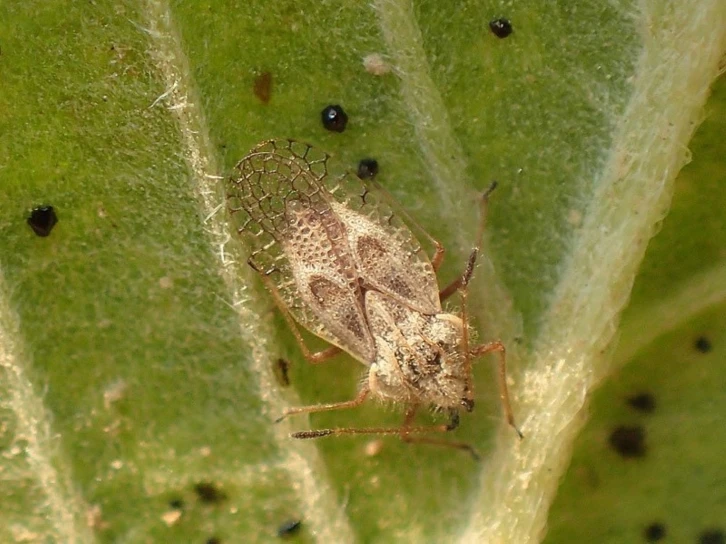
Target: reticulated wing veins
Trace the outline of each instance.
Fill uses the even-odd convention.
[[[238,232],[247,236],[253,248],[250,259],[254,266],[274,282],[285,304],[298,322],[315,334],[347,351],[367,365],[374,359],[375,349],[365,316],[360,279],[348,242],[346,227],[331,206],[335,199],[326,186],[328,155],[305,144],[289,140],[272,140],[258,145],[237,166],[237,175],[231,179],[228,198],[230,210],[238,222]]]

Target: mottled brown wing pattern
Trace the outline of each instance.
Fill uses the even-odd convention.
[[[364,282],[364,286],[390,296],[405,306],[425,314],[435,314],[441,311],[437,278],[428,258],[421,255],[421,250],[409,242],[412,236],[408,230],[401,226],[389,226],[389,231],[397,232],[398,236],[391,236],[379,222],[372,221],[367,217],[355,212],[336,202],[331,205],[347,228],[348,242],[355,260],[355,266]]]
[[[287,140],[277,140],[262,143],[253,149],[237,166],[237,175],[231,179],[228,201],[232,215],[241,218],[237,232],[248,235],[253,246],[250,262],[274,283],[288,309],[299,323],[320,337],[344,349],[362,361],[370,364],[375,352],[362,307],[362,296],[342,225],[329,206],[330,196],[322,182],[326,176],[327,155],[304,144]]]
[[[436,278],[430,262],[407,227],[400,221],[382,199],[351,174],[336,177],[328,173],[328,155],[306,144],[290,140],[274,140],[259,144],[237,166],[237,174],[230,182],[229,206],[232,214],[240,219],[238,231],[252,240],[251,262],[274,282],[288,308],[298,322],[315,334],[344,349],[368,365],[375,357],[375,348],[365,314],[363,289],[378,290],[421,312],[434,313],[440,311]]]
[[[391,197],[348,171],[339,176],[329,176],[326,181],[338,204],[334,209],[348,227],[349,244],[356,260],[356,267],[369,288],[373,287],[392,296],[407,306],[426,313],[438,312],[441,308],[438,293],[438,281],[429,257],[409,228],[400,218],[391,206]]]

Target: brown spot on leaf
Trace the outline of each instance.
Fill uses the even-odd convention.
[[[264,104],[269,103],[272,91],[272,74],[269,72],[264,72],[255,78],[253,86],[253,91],[256,97]]]
[[[285,387],[290,386],[289,372],[289,368],[290,364],[287,360],[282,358],[278,358],[273,368],[274,372],[279,384]]]
[[[213,483],[207,482],[200,482],[195,485],[194,489],[198,497],[203,503],[212,504],[217,504],[222,502],[227,499],[227,495]]]

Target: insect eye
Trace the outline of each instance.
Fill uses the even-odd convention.
[[[442,351],[437,351],[439,352],[436,352],[432,361],[432,366],[436,367],[440,367],[441,365]]]

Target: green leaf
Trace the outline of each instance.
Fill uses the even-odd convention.
[[[726,496],[721,483],[726,476],[722,460],[722,446],[726,438],[721,420],[726,409],[724,356],[726,348],[725,324],[726,268],[722,259],[726,253],[726,199],[722,190],[726,177],[722,140],[726,130],[726,78],[718,79],[705,109],[704,121],[691,143],[693,161],[682,170],[676,182],[673,205],[660,233],[651,242],[634,287],[631,302],[623,317],[613,376],[595,395],[592,404],[593,417],[576,442],[572,463],[553,507],[547,542],[576,542],[585,539],[605,543],[645,540],[649,527],[660,527],[669,542],[695,542],[712,530],[724,536],[723,507]],[[612,446],[612,434],[622,427],[640,430],[641,436],[624,455]]]
[[[666,462],[697,471],[682,451],[699,442],[698,463],[711,468],[720,435],[712,432],[724,407],[716,369],[687,373],[674,354],[715,362],[722,351],[723,227],[719,187],[726,169],[717,149],[724,131],[705,124],[693,151],[705,150],[678,182],[673,213],[649,250],[612,366],[612,343],[648,243],[670,206],[674,185],[726,46],[726,8],[721,1],[533,3],[506,8],[490,2],[275,2],[74,2],[58,0],[0,4],[0,174],[0,470],[3,476],[0,540],[43,542],[242,542],[275,540],[281,523],[302,519],[298,541],[388,541],[535,542],[539,540],[594,389],[615,367],[617,376],[595,396],[593,425],[585,430],[553,517],[551,541],[571,542],[591,524],[608,527],[626,485],[644,471],[615,476],[592,491],[600,521],[582,515],[583,464],[602,480],[606,463],[626,463],[607,449],[607,432],[620,423],[647,422],[647,444],[663,457],[628,460],[626,467],[648,469],[637,508],[626,508],[616,537],[632,541],[659,512],[646,509],[649,485],[662,485]],[[460,273],[477,231],[477,191],[499,180],[490,208],[488,243],[468,299],[483,339],[501,338],[509,348],[510,384],[524,441],[501,423],[494,374],[482,361],[475,370],[477,408],[451,438],[472,443],[487,459],[477,464],[458,451],[385,439],[376,455],[368,438],[292,441],[289,431],[334,426],[399,426],[402,414],[371,403],[359,409],[271,423],[288,406],[351,399],[365,368],[348,357],[309,367],[258,280],[245,264],[246,250],[231,232],[224,209],[224,177],[253,144],[275,136],[306,140],[331,153],[339,169],[352,169],[367,155],[382,165],[378,180],[449,250],[442,283]],[[60,218],[49,237],[37,237],[25,222],[32,207],[52,204]],[[655,395],[660,410],[649,416],[634,414],[621,400],[642,385]],[[344,133],[326,132],[319,113],[327,104],[342,104],[351,119]],[[689,480],[690,500],[717,500],[705,483],[714,473]],[[290,389],[277,384],[271,367],[280,356],[292,361]],[[499,40],[488,30],[488,20],[504,16],[512,21],[514,34]],[[665,399],[679,400],[692,432],[668,438],[679,409]],[[392,70],[381,76],[366,71],[362,58],[379,53]],[[693,335],[706,336],[715,347],[709,355],[692,352]],[[723,82],[706,110],[723,112]],[[264,73],[272,79],[269,101],[259,98]],[[652,363],[673,358],[669,373]],[[706,515],[690,534],[708,529]],[[677,515],[675,501],[661,516]],[[675,391],[686,380],[689,394]]]

